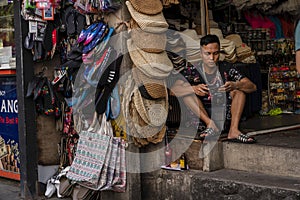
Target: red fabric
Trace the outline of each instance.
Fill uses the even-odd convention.
[[[270,34],[270,38],[275,38],[276,36],[276,27],[274,23],[269,19],[267,17],[263,16],[260,14],[256,12],[247,11],[243,13],[247,21],[253,29],[261,28],[265,28],[269,29]]]

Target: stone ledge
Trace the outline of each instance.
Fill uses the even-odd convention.
[[[250,200],[252,199],[267,200],[279,199],[300,200],[300,180],[295,178],[275,176],[231,170],[224,169],[212,172],[203,172],[198,170],[178,171],[159,170],[155,172],[142,175],[142,200],[163,199],[173,200],[182,199],[232,199],[243,199]]]

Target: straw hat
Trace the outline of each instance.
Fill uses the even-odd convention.
[[[139,90],[135,90],[133,95],[132,98],[134,104],[137,111],[145,123],[152,126],[160,126],[165,123],[167,118],[168,112],[167,113],[168,107],[168,98],[153,100],[149,100],[142,97],[140,92]]]
[[[167,90],[165,80],[161,79],[154,79],[147,76],[141,71],[137,68],[134,66],[132,70],[134,80],[138,87],[141,94],[144,98],[152,100],[166,97]]]
[[[194,49],[200,52],[200,38],[197,34],[197,32],[193,29],[187,29],[183,31],[182,30],[182,34],[181,36],[185,43],[186,44],[186,48],[189,49]]]
[[[229,40],[224,38],[221,29],[217,28],[210,28],[210,34],[212,34],[218,36],[218,37],[220,41],[221,47],[228,46],[232,44],[233,44],[232,41]]]
[[[130,20],[131,32],[131,38],[136,46],[144,51],[151,53],[160,53],[164,51],[166,47],[166,36],[165,32],[163,33],[151,33],[143,31],[133,19]]]
[[[128,10],[131,15],[131,16],[138,24],[143,31],[154,33],[161,33],[167,31],[168,27],[168,24],[165,19],[162,12],[158,14],[154,15],[148,15],[141,13],[140,13],[136,10],[134,8],[130,2],[128,1],[126,1],[126,3]]]
[[[149,77],[153,78],[162,79],[166,78],[169,74],[172,71],[173,67],[172,63],[168,57],[165,51],[161,53],[149,53],[142,50],[136,47],[136,46],[131,39],[127,39],[127,45],[130,56],[132,60],[136,67],[140,69],[143,73]]]
[[[140,13],[146,14],[149,15],[153,15],[158,14],[162,12],[163,8],[162,4],[160,0],[129,0],[133,8]]]
[[[133,100],[129,103],[130,109],[129,107],[130,113],[130,119],[132,127],[132,136],[140,138],[146,138],[154,136],[154,135],[160,131],[163,126],[165,126],[165,123],[163,123],[159,126],[155,126],[151,125],[144,121],[142,117],[139,113],[138,110],[135,105],[134,100]]]
[[[233,34],[226,36],[226,39],[228,39],[234,42],[236,48],[236,52],[238,57],[243,57],[244,60],[247,57],[252,55],[252,53],[251,48],[244,43],[243,42],[240,36],[241,35],[236,34]]]

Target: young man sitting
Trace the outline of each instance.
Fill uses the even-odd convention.
[[[212,99],[220,98],[215,94],[224,94],[224,103],[226,115],[226,120],[230,120],[230,126],[227,138],[229,141],[245,143],[254,143],[255,139],[244,134],[239,129],[239,125],[246,99],[246,93],[250,93],[256,91],[256,85],[236,69],[231,63],[219,61],[220,49],[220,43],[219,38],[215,35],[210,35],[210,34],[201,38],[200,45],[200,53],[203,60],[199,64],[191,67],[187,70],[183,70],[182,73],[183,77],[176,80],[171,90],[177,97],[181,97],[188,108],[195,115],[204,123],[206,127],[204,131],[201,132],[200,137],[202,139],[219,135],[218,132],[224,127],[218,127],[211,117],[206,108],[213,105]]]

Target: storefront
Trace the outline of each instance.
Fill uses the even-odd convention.
[[[135,10],[123,1],[112,1],[113,5],[83,5],[78,1],[47,1],[43,2],[25,1],[15,3],[15,44],[7,44],[3,39],[3,46],[13,46],[8,51],[17,61],[17,83],[18,109],[18,116],[8,116],[9,122],[15,125],[18,119],[20,157],[15,166],[20,168],[21,192],[22,196],[34,196],[41,192],[43,196],[47,181],[51,176],[71,165],[74,160],[80,134],[85,129],[98,130],[94,122],[94,115],[87,109],[96,93],[96,112],[102,114],[108,112],[114,135],[130,143],[130,148],[139,153],[139,148],[152,144],[164,144],[166,130],[174,130],[180,121],[168,121],[175,127],[167,127],[165,123],[161,123],[160,119],[167,119],[167,114],[160,111],[164,109],[169,111],[166,93],[161,92],[164,88],[148,88],[150,100],[141,95],[131,102],[134,86],[132,80],[144,82],[143,75],[154,74],[157,81],[166,78],[173,69],[140,70],[124,78],[124,74],[133,69],[131,60],[136,65],[139,61],[128,43],[129,27],[140,26],[139,22],[130,21],[131,17],[137,20]],[[299,111],[298,78],[294,68],[293,35],[289,32],[281,38],[276,38],[276,31],[267,27],[252,27],[246,19],[247,11],[237,9],[226,1],[215,5],[208,3],[205,9],[201,9],[198,1],[165,1],[162,10],[165,20],[160,17],[150,25],[159,26],[159,31],[152,43],[159,46],[154,47],[142,37],[143,29],[134,30],[130,33],[142,47],[149,44],[151,53],[162,53],[156,51],[165,48],[179,54],[180,50],[186,49],[186,57],[191,63],[199,61],[197,49],[201,35],[217,31],[219,39],[230,40],[230,35],[237,34],[242,44],[232,47],[224,46],[225,52],[223,59],[235,64],[259,87],[256,92],[248,96],[244,114],[245,129],[249,128],[246,121],[261,115],[295,114]],[[152,103],[153,97],[160,106],[156,108],[149,123],[154,123],[151,128],[134,130],[131,118],[143,115],[143,123],[147,124],[147,114],[140,112]],[[159,33],[168,29],[174,38],[167,48],[163,42],[171,38],[161,37]],[[176,59],[168,60],[162,56],[160,61],[167,65],[172,61],[177,71],[181,70]],[[182,42],[189,46],[182,46],[177,37],[184,35],[188,38]],[[106,46],[108,41],[115,42],[114,49]],[[121,182],[116,190],[124,191],[124,182]],[[168,120],[178,119],[178,112],[173,112],[174,116]],[[90,27],[90,34],[84,33],[85,27]],[[199,10],[206,11],[207,15],[199,14]],[[134,140],[125,133],[129,131],[133,136]],[[141,133],[152,137],[141,138]],[[108,60],[114,60],[107,67]],[[9,33],[4,39],[12,37]],[[124,175],[118,179],[124,181]],[[120,77],[113,76],[120,72]],[[150,14],[156,10],[148,10]],[[99,74],[98,80],[93,80]],[[106,70],[100,71],[101,66]],[[292,18],[295,14],[285,18]],[[127,55],[127,46],[130,51]],[[14,156],[19,155],[14,151]],[[283,128],[287,124],[281,124]]]
[[[18,106],[17,102],[16,79],[16,68],[15,53],[14,32],[13,7],[12,1],[2,1],[0,4],[1,9],[0,22],[0,66],[1,108],[0,114],[1,116],[0,120],[1,128],[0,138],[1,142],[1,149],[0,176],[13,179],[20,180],[20,154],[18,128]]]

